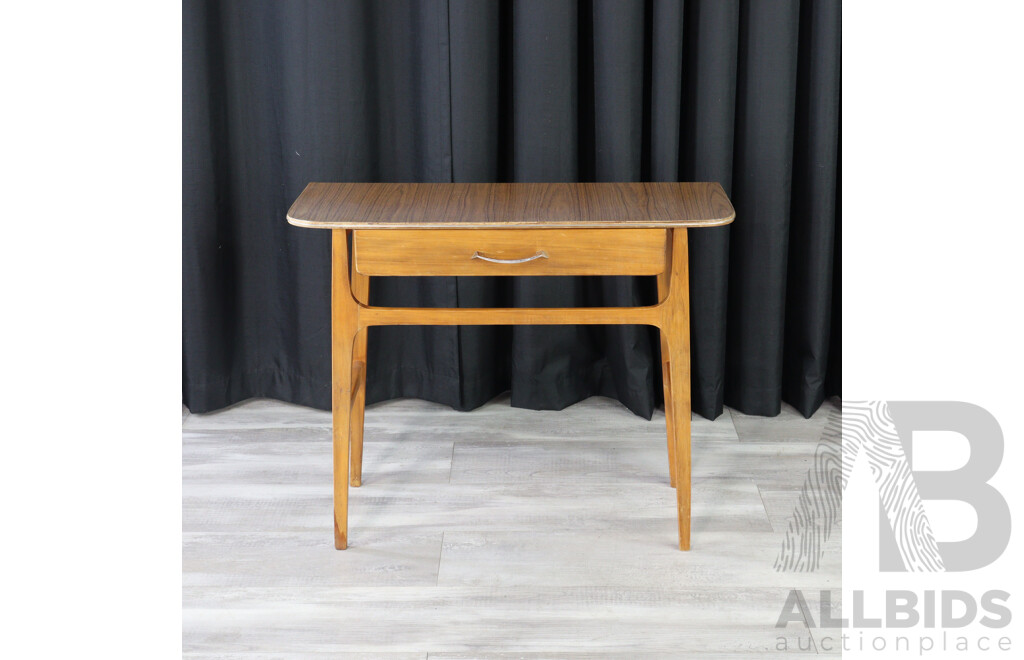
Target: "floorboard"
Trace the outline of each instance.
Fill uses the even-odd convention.
[[[333,549],[330,413],[273,401],[256,399],[213,414],[183,414],[183,646],[186,658],[492,659],[705,657],[720,660],[777,656],[780,639],[789,654],[816,653],[828,631],[793,622],[781,630],[774,627],[790,589],[801,588],[816,613],[819,590],[841,590],[841,526],[827,545],[820,570],[812,573],[777,573],[772,567],[830,409],[806,421],[791,409],[780,419],[755,418],[728,410],[715,421],[693,418],[693,549],[685,554],[676,549],[675,491],[669,486],[664,413],[644,421],[613,400],[595,397],[558,412],[512,409],[506,394],[470,414],[411,398],[367,407],[363,486],[350,491],[350,548],[342,553]]]

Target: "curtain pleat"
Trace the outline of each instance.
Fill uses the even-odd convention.
[[[737,216],[744,220],[730,227],[728,318],[726,324],[726,362],[725,375],[726,401],[744,412],[763,415],[777,415],[781,402],[781,383],[791,189],[799,20],[799,0],[742,3],[739,14],[739,33],[732,194]]]
[[[733,168],[739,32],[739,0],[686,3],[684,50],[684,89],[681,103],[680,180],[719,181],[736,202],[733,192]],[[716,417],[722,413],[725,399],[725,364],[730,258],[730,237],[732,225],[690,232],[691,302],[691,372],[693,409],[706,417]]]
[[[272,397],[321,408],[330,407],[329,233],[292,227],[283,220],[288,207],[308,181],[537,181],[718,180],[730,194],[738,213],[733,226],[691,231],[692,385],[694,411],[714,419],[726,404],[752,414],[776,414],[783,400],[810,416],[826,396],[839,392],[838,277],[840,10],[839,2],[740,2],[733,0],[516,0],[259,2],[187,0],[183,13],[183,399],[193,412],[213,410],[252,396]],[[657,330],[643,326],[519,326],[515,327],[391,327],[370,329],[366,400],[414,396],[469,410],[510,389],[514,406],[556,410],[595,394],[613,397],[648,419],[661,401]],[[653,277],[460,278],[374,278],[370,299],[375,304],[422,306],[554,306],[651,304],[657,298]]]
[[[833,269],[838,270],[838,254],[834,254],[834,244],[838,237],[838,220],[824,223],[822,219],[836,219],[838,189],[840,61],[841,12],[838,4],[806,2],[801,7],[800,52],[814,52],[816,57],[800,59],[798,72],[793,172],[793,196],[791,205],[783,366],[783,398],[807,416],[819,407],[829,391],[826,384],[830,364],[837,369],[839,356],[830,362],[830,329],[837,327],[836,347],[839,323],[832,318],[833,295],[839,295],[833,288]]]

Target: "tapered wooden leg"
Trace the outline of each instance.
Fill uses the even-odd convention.
[[[366,373],[367,339],[368,329],[364,328],[355,337],[354,351],[353,378],[354,386],[352,404],[350,466],[350,485],[357,488],[361,485],[362,458],[363,454],[364,416],[366,386]],[[352,290],[354,298],[363,305],[368,303],[370,277],[352,270]]]
[[[358,326],[358,309],[352,296],[349,285],[347,230],[332,230],[332,382],[334,505],[335,547],[340,550],[346,549],[348,538],[348,508],[349,458],[352,416],[353,390],[353,364],[354,342]]]
[[[675,444],[673,420],[673,406],[672,385],[669,358],[669,350],[664,328],[660,331],[661,339],[661,352],[664,400],[666,423],[667,444],[669,461],[670,483],[672,487],[676,486]],[[664,273],[657,278],[659,302],[666,299],[668,292],[668,273]]]
[[[353,390],[351,415],[350,484],[354,488],[361,486],[361,477],[363,446],[366,373],[366,338],[367,330],[365,328],[357,334],[354,344],[353,373]]]
[[[673,399],[671,380],[670,362],[666,361],[662,362],[663,370],[663,386],[665,405],[666,429],[670,479],[670,485],[676,488],[676,446],[674,422]],[[662,338],[663,353],[667,354],[668,350],[667,343]]]
[[[688,251],[686,229],[673,229],[671,238],[672,250],[671,274],[665,314],[662,325],[663,350],[668,359],[667,369],[669,373],[667,397],[671,398],[671,404],[666,403],[666,410],[672,409],[669,437],[674,443],[675,484],[677,500],[679,535],[679,546],[681,550],[690,550],[691,471],[691,430],[689,319],[688,280]]]
[[[687,337],[675,335],[669,339],[671,357],[669,363],[669,369],[671,373],[673,405],[672,431],[668,436],[674,439],[675,485],[677,498],[680,550],[689,550],[690,544],[691,472],[691,447],[689,375],[689,354]]]
[[[351,429],[352,371],[352,342],[350,337],[347,341],[342,337],[337,337],[333,343],[334,386],[333,411],[333,453],[335,542],[337,549],[342,550],[347,548],[349,464]]]

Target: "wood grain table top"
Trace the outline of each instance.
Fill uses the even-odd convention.
[[[287,214],[288,223],[303,227],[335,229],[494,228],[536,227],[559,228],[657,228],[718,226],[730,223],[736,214],[728,197],[718,182],[572,183],[314,183],[307,185]]]

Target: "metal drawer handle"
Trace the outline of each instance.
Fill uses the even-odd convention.
[[[475,251],[470,259],[480,259],[489,262],[503,264],[512,264],[530,262],[542,258],[546,259],[549,258],[546,251],[539,251],[534,255],[529,257],[518,259],[504,259],[488,257],[482,254],[478,251]]]

